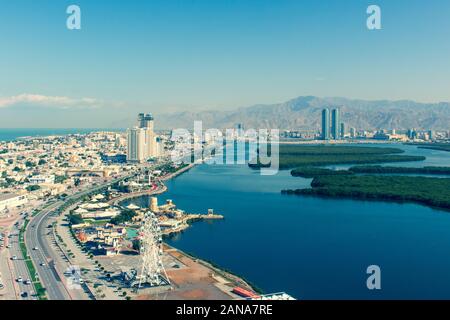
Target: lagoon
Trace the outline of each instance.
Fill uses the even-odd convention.
[[[275,176],[263,176],[244,165],[213,165],[202,164],[167,183],[169,191],[159,197],[159,203],[171,198],[182,209],[188,212],[205,213],[210,208],[225,216],[225,221],[205,221],[196,223],[182,233],[165,240],[171,245],[214,263],[243,277],[266,292],[285,291],[299,299],[430,299],[450,298],[450,213],[429,208],[420,205],[383,202],[371,202],[282,195],[279,190],[307,187],[311,180],[291,177],[289,171],[282,171]],[[412,155],[425,155],[429,158],[423,162],[394,164],[422,166],[429,165],[450,166],[449,153],[399,145]],[[367,267],[374,264],[381,266],[381,291],[371,291],[366,288]],[[138,205],[148,205],[148,197],[131,200]]]

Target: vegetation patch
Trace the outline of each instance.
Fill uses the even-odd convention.
[[[400,167],[378,166],[356,166],[349,169],[350,172],[356,173],[379,174],[427,174],[446,175],[450,175],[450,167],[432,167],[432,166],[420,168],[410,167]]]
[[[420,149],[429,149],[434,150],[445,151],[450,152],[450,143],[432,143],[434,144],[426,143],[407,143],[410,145],[414,145],[418,147]]]
[[[378,200],[421,203],[428,206],[450,210],[450,179],[421,177],[389,176],[376,176],[364,175],[362,176],[323,176],[314,178],[311,189],[283,190],[281,193],[290,194],[320,196],[338,198],[350,198],[366,200]]]
[[[398,162],[421,161],[427,159],[422,156],[417,156],[399,155],[405,151],[397,148],[367,147],[339,146],[313,146],[291,145],[280,145],[279,156],[279,169],[291,169],[300,167],[333,165],[344,164],[366,164],[379,163]],[[269,167],[270,163],[266,165],[262,164],[258,153],[258,158],[256,162],[250,163],[249,166],[253,168]]]
[[[116,225],[131,221],[136,215],[136,214],[133,210],[125,209],[119,214],[119,215],[111,219],[111,223]]]

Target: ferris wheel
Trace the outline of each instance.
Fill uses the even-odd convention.
[[[159,225],[158,218],[150,211],[145,214],[144,223],[140,231],[140,253],[142,260],[142,267],[141,274],[139,278],[139,282],[138,289],[140,289],[143,284],[147,284],[153,286],[170,285],[170,281],[166,273],[162,260],[163,251],[162,248],[162,240],[161,229]]]

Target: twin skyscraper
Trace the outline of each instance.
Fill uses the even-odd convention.
[[[323,109],[322,114],[322,140],[338,140],[344,138],[345,134],[345,124],[340,122],[340,108],[336,108],[331,111],[331,120],[330,117],[330,109]]]

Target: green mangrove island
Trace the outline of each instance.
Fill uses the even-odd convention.
[[[286,145],[280,145],[279,152],[279,161],[280,169],[292,169],[291,174],[293,176],[313,179],[310,189],[285,190],[281,193],[288,194],[369,200],[376,200],[418,203],[433,207],[450,210],[450,179],[446,178],[413,176],[400,176],[405,174],[450,175],[450,167],[426,167],[418,168],[369,165],[374,164],[394,162],[424,161],[427,157],[403,155],[404,150],[396,148],[384,147],[341,146],[337,145]],[[322,167],[329,165],[339,165],[341,164],[353,164],[357,165],[345,170],[334,170]],[[259,168],[263,167],[259,160],[259,155],[249,166],[253,168]],[[448,148],[440,145],[432,148]],[[417,147],[429,147],[421,145]]]
[[[347,170],[335,170],[323,168],[313,167],[300,167],[295,169],[291,171],[291,175],[297,177],[308,178],[312,178],[320,176],[339,175],[368,174],[417,174],[440,175],[450,175],[450,167],[425,167],[421,168],[411,167],[401,167],[381,166],[378,165],[374,166],[358,166],[352,167]]]
[[[431,144],[427,143],[412,143],[412,145],[416,145],[418,148],[423,149],[428,149],[441,151],[445,151],[450,152],[450,144],[446,143],[435,143]]]
[[[349,171],[354,173],[375,174],[418,174],[441,175],[450,175],[450,167],[439,167],[431,166],[419,168],[417,167],[401,167],[379,166],[356,166],[349,169]]]
[[[279,148],[279,169],[291,169],[304,166],[320,166],[342,164],[367,164],[395,162],[424,161],[426,158],[422,156],[416,156],[400,155],[405,151],[397,148],[377,147],[341,146],[324,146],[320,145],[316,146],[292,145],[281,144]],[[254,160],[248,165],[253,168],[259,168],[271,165],[260,164],[259,153],[255,162]]]
[[[339,198],[348,198],[364,200],[378,200],[404,202],[414,202],[442,209],[450,210],[450,179],[419,177],[393,176],[380,176],[364,175],[360,176],[350,175],[328,175],[315,177],[312,182],[310,189],[287,190],[283,190],[282,193],[287,194],[306,195]]]

